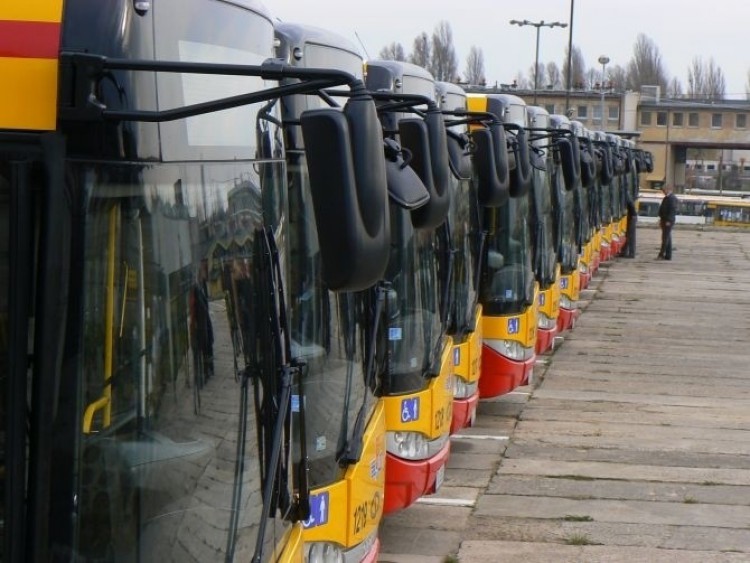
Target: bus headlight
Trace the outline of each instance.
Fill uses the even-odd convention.
[[[551,318],[545,314],[539,311],[538,318],[538,328],[548,330],[555,328],[557,324],[557,319]]]
[[[325,542],[316,542],[309,545],[307,563],[344,563],[345,561],[344,555],[341,549],[337,546],[331,543]]]
[[[576,301],[575,301],[571,299],[567,296],[563,294],[561,294],[560,299],[560,307],[566,309],[571,310],[576,308]]]
[[[464,399],[469,397],[473,395],[477,387],[477,383],[470,383],[466,381],[460,377],[454,375],[453,388],[453,394],[454,398],[459,399]]]
[[[413,460],[419,460],[429,458],[429,449],[428,442],[425,436],[418,432],[386,432],[386,450],[393,455],[406,459]]]
[[[534,347],[525,348],[520,342],[512,340],[488,339],[484,339],[483,343],[502,355],[514,361],[524,361],[532,357],[534,353]]]
[[[589,271],[589,267],[587,263],[581,262],[579,267],[579,271],[583,274],[587,274]]]

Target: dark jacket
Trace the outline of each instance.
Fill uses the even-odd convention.
[[[678,200],[674,193],[670,193],[665,195],[660,205],[659,212],[659,217],[662,222],[668,222],[674,225],[676,217]]]

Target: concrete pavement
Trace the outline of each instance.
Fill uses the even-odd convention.
[[[657,261],[659,230],[639,227],[637,259],[618,259],[603,267],[584,296],[582,316],[559,348],[537,365],[535,383],[503,397],[480,403],[477,425],[452,439],[452,453],[441,491],[386,519],[381,528],[381,562],[414,563],[545,562],[750,562],[750,232],[678,228],[674,232],[675,253],[672,262]]]

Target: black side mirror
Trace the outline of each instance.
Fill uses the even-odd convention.
[[[428,203],[430,198],[430,194],[413,168],[409,166],[402,149],[395,140],[387,137],[384,141],[384,147],[388,193],[390,198],[394,203],[407,210],[414,210]]]
[[[492,123],[489,127],[475,130],[472,135],[475,146],[474,160],[478,181],[478,200],[484,207],[498,207],[507,203],[509,197],[510,177],[507,148],[507,141],[502,123]]]
[[[653,156],[651,152],[646,151],[644,152],[645,162],[645,168],[646,172],[650,173],[653,172]]]
[[[612,159],[610,148],[607,144],[601,144],[597,150],[597,154],[599,158],[600,169],[599,170],[599,178],[602,184],[609,185],[612,180],[614,175]]]
[[[411,152],[413,158],[409,164],[414,168],[431,197],[427,203],[412,212],[412,223],[415,228],[434,229],[444,222],[448,212],[450,203],[449,178],[450,173],[446,135],[442,114],[428,112],[424,119],[403,119],[399,121],[399,134],[403,148]]]
[[[300,115],[311,185],[311,191],[319,238],[324,281],[331,290],[358,291],[371,286],[384,276],[389,256],[390,244],[390,219],[388,210],[386,169],[383,154],[383,139],[381,125],[372,99],[368,95],[349,99],[343,111],[330,108],[307,111]]]
[[[515,139],[512,143],[512,150],[514,157],[515,166],[510,169],[510,193],[511,197],[520,197],[525,195],[530,191],[532,182],[532,175],[530,157],[530,149],[526,131],[523,129],[518,129],[515,135]]]
[[[596,175],[596,163],[590,142],[587,140],[581,149],[580,154],[581,181],[582,187],[589,188],[593,185]]]
[[[458,133],[447,128],[447,138],[449,161],[450,169],[455,177],[461,179],[470,179],[472,172],[471,159],[468,152],[470,140],[466,134],[462,133]]]
[[[577,139],[571,140],[567,138],[560,138],[555,143],[559,157],[566,190],[570,191],[574,189],[580,180],[580,161],[579,157],[574,150],[573,145],[577,146]]]

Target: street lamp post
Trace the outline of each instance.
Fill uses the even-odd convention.
[[[566,28],[568,24],[555,21],[556,22],[546,22],[542,20],[538,22],[534,22],[527,20],[515,20],[515,19],[508,22],[512,25],[518,25],[519,27],[528,26],[532,26],[536,28],[536,46],[534,72],[534,93],[533,104],[536,105],[537,101],[538,77],[539,51],[539,47],[540,29],[543,27],[548,27],[552,28],[557,27]]]
[[[610,61],[609,57],[603,55],[598,58],[598,62],[602,65],[601,94],[601,115],[602,131],[606,130],[605,119],[605,97],[604,93],[605,89],[605,72],[606,66]]]

